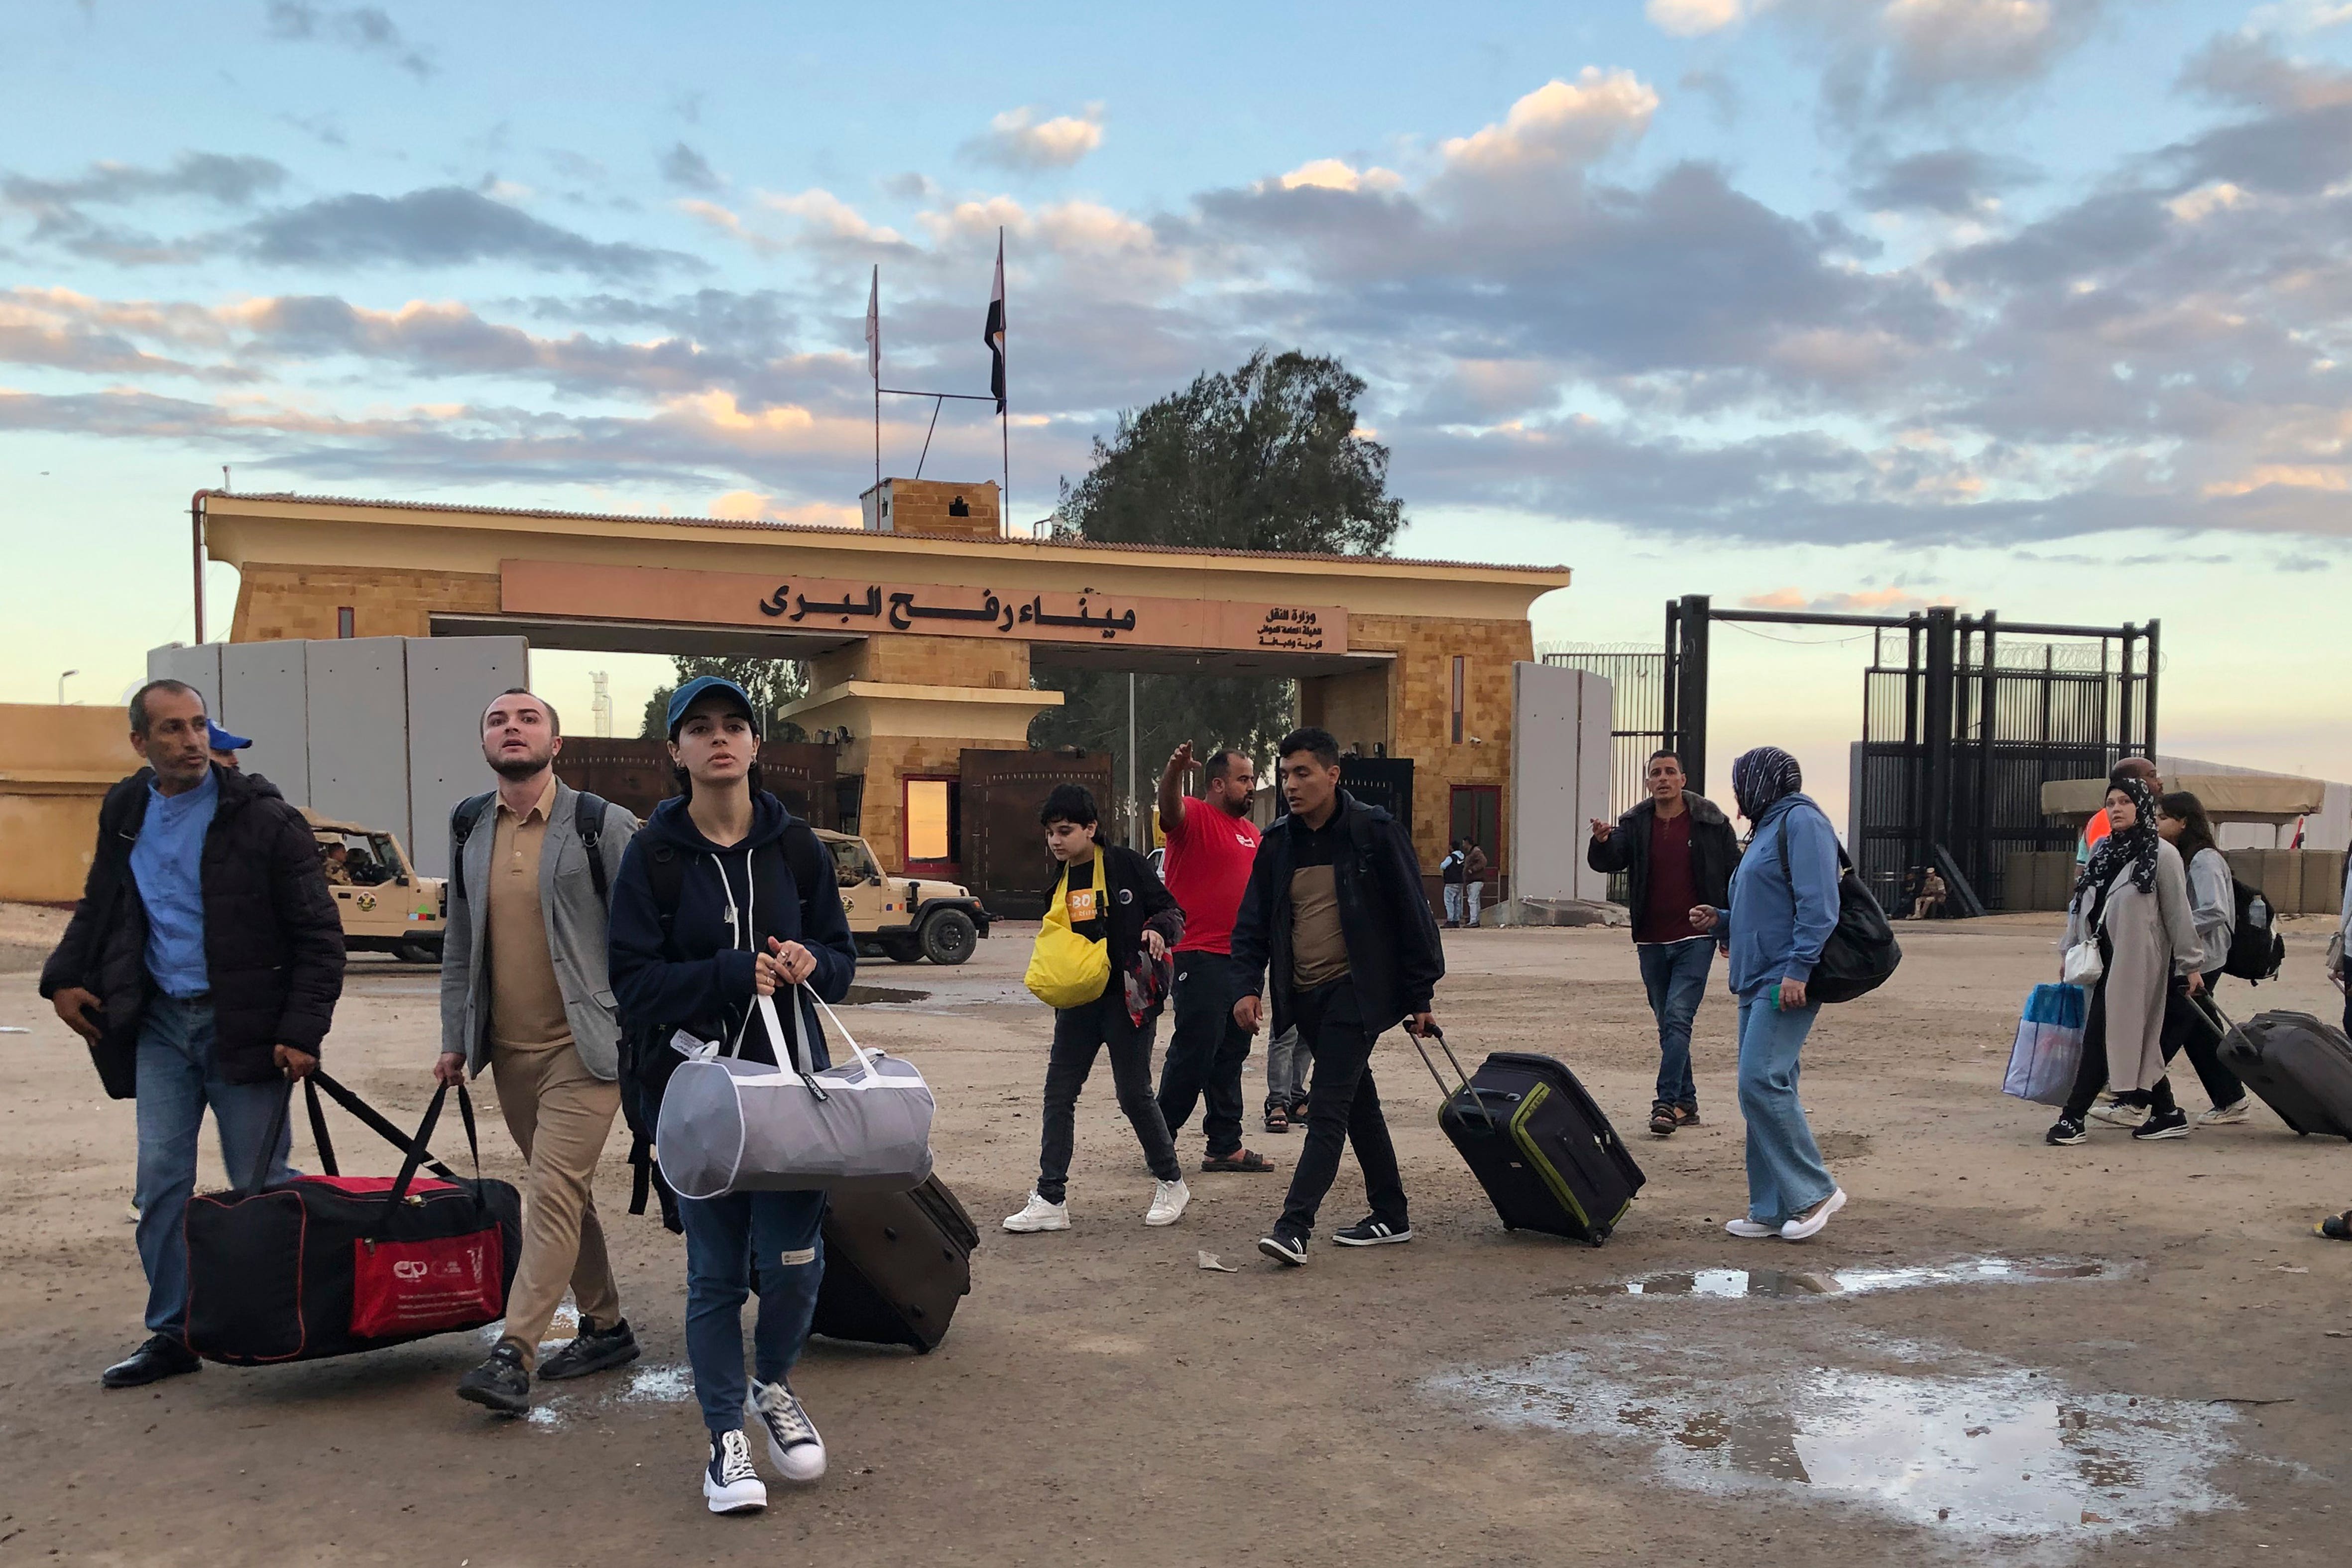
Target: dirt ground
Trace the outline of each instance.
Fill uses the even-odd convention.
[[[2352,1249],[2311,1236],[2317,1214],[2352,1203],[2352,1145],[2290,1135],[2271,1115],[2151,1146],[2108,1129],[2070,1151],[2041,1144],[2051,1113],[1997,1092],[2019,1002],[2054,965],[2053,918],[2006,917],[1904,932],[1907,962],[1882,994],[1825,1013],[1805,1051],[1805,1098],[1852,1206],[1811,1244],[1738,1243],[1720,1225],[1745,1206],[1727,998],[1710,995],[1696,1030],[1704,1127],[1656,1142],[1643,1133],[1654,1042],[1622,931],[1452,932],[1438,1011],[1463,1051],[1542,1050],[1573,1065],[1631,1138],[1651,1184],[1606,1249],[1505,1232],[1434,1125],[1435,1089],[1399,1035],[1375,1058],[1413,1205],[1413,1244],[1350,1253],[1318,1243],[1306,1269],[1281,1273],[1254,1254],[1286,1178],[1195,1174],[1192,1210],[1172,1229],[1140,1226],[1151,1184],[1099,1069],[1082,1104],[1069,1234],[1010,1237],[996,1228],[1032,1181],[1048,1017],[1018,989],[1025,932],[1003,927],[962,970],[873,965],[866,980],[928,994],[848,1014],[864,1040],[915,1058],[939,1092],[938,1166],[983,1226],[973,1290],[940,1352],[922,1358],[818,1342],[794,1379],[831,1447],[831,1475],[749,1520],[708,1517],[696,1487],[702,1441],[681,1375],[682,1250],[657,1225],[628,1219],[618,1137],[602,1183],[628,1312],[647,1352],[638,1369],[560,1388],[534,1421],[500,1423],[450,1394],[483,1342],[459,1335],[341,1362],[247,1372],[216,1366],[150,1390],[102,1393],[97,1372],[137,1342],[142,1289],[125,1213],[133,1171],[131,1107],[103,1100],[84,1054],[36,996],[29,947],[1,952],[0,1049],[0,1563],[497,1565],[637,1563],[1385,1563],[1879,1564],[1899,1560],[2340,1563],[2344,1527],[2329,1516],[2352,1423]],[[400,1120],[420,1109],[437,1033],[433,973],[360,959],[327,1050],[330,1068]],[[2318,970],[2325,921],[2292,921],[2286,980],[2255,994],[2226,982],[2225,1007],[2341,1008]],[[1872,1291],[1870,1272],[1988,1258],[2058,1260],[2043,1283],[1947,1282]],[[1322,1216],[1326,1230],[1361,1213],[1352,1159]],[[1289,1168],[1301,1140],[1257,1133],[1250,1141]],[[503,1131],[485,1149],[494,1174],[517,1174]],[[15,910],[4,934],[27,943],[46,926]],[[1683,1271],[1633,1296],[1620,1282]]]

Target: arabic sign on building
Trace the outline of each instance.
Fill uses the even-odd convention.
[[[1193,648],[1332,654],[1347,652],[1347,611],[1342,607],[1063,592],[1037,592],[1013,582],[966,587],[511,560],[501,563],[501,606],[507,614],[754,627],[860,636],[904,634]]]

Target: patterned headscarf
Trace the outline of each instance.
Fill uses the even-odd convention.
[[[1741,754],[1733,762],[1731,777],[1734,795],[1740,814],[1752,823],[1759,821],[1765,811],[1780,799],[1798,792],[1802,786],[1801,768],[1795,757],[1776,747],[1759,746]]]
[[[2154,826],[2158,803],[2154,788],[2145,780],[2130,773],[2111,779],[2110,789],[2125,792],[2135,806],[2135,823],[2131,828],[2112,830],[2097,846],[2076,885],[2077,893],[2086,889],[2105,889],[2127,865],[2133,886],[2144,893],[2152,891],[2158,860],[2158,836]]]

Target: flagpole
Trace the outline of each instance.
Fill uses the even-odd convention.
[[[880,520],[882,474],[881,469],[881,434],[879,371],[878,268],[878,262],[874,266],[869,299],[869,367],[874,387],[874,452],[877,522]]]
[[[1007,398],[1000,403],[1000,421],[1003,474],[1003,489],[1000,500],[1000,537],[1010,537],[1009,426],[1009,361],[1008,357],[1006,377]],[[1004,231],[1000,226],[999,273],[1001,277],[1003,267]],[[1005,347],[1001,353],[1009,354],[1009,301],[1007,318],[1008,325],[1004,331]]]

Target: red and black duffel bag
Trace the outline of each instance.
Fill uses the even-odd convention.
[[[341,1356],[485,1325],[501,1318],[519,1260],[520,1199],[512,1184],[480,1177],[474,1110],[463,1085],[457,1091],[476,1176],[465,1179],[432,1158],[428,1144],[449,1089],[438,1088],[414,1138],[406,1136],[350,1090],[315,1070],[302,1080],[323,1173],[265,1186],[270,1159],[290,1111],[291,1088],[263,1145],[261,1162],[244,1188],[191,1198],[184,1221],[190,1291],[185,1342],[208,1361],[249,1365]],[[405,1153],[397,1177],[341,1176],[317,1096],[320,1089]]]

